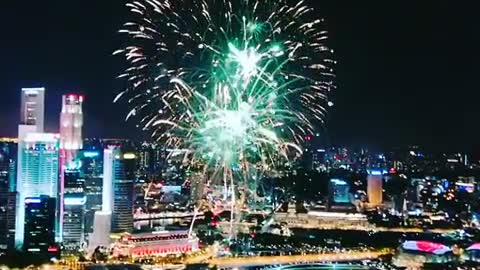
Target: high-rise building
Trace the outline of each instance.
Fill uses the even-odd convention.
[[[33,172],[23,175],[28,171],[27,168],[33,164],[24,164],[27,160],[27,156],[31,156],[33,160],[34,155],[30,155],[29,152],[34,152],[36,148],[31,149],[32,139],[30,135],[29,142],[26,141],[26,137],[30,134],[38,134],[43,132],[44,126],[44,108],[45,88],[23,88],[21,93],[20,116],[20,123],[18,129],[18,140],[16,166],[16,177],[17,177],[15,185],[12,185],[18,193],[18,201],[16,217],[15,242],[19,247],[23,244],[24,232],[24,213],[25,208],[24,199],[29,196],[29,193],[36,193],[36,189],[30,191],[29,181],[32,176],[39,172]]]
[[[44,124],[44,108],[45,88],[23,88],[21,98],[21,106],[20,125],[34,126],[38,129],[34,130],[37,132],[43,132]]]
[[[69,165],[76,162],[77,153],[83,146],[82,132],[83,122],[83,115],[82,106],[84,98],[81,96],[74,94],[62,96],[62,106],[60,118],[60,179],[58,188],[59,190],[59,203],[60,229],[60,235],[63,235],[64,199],[63,197],[65,193],[65,173]]]
[[[24,235],[25,213],[25,199],[29,197],[50,196],[48,197],[57,198],[58,192],[58,181],[59,171],[58,156],[59,150],[58,146],[59,142],[59,138],[57,134],[39,133],[28,133],[19,143],[19,156],[18,163],[20,166],[17,173],[18,177],[17,182],[18,201],[16,226],[15,235],[15,240],[17,247],[23,244]],[[53,219],[58,225],[57,219]]]
[[[29,133],[42,133],[44,130],[44,108],[45,88],[23,88],[22,90],[20,112],[20,124],[18,128],[18,145],[17,168],[17,182],[19,182],[22,177],[20,169],[22,167],[21,160],[21,152],[23,140]]]
[[[111,222],[112,216],[112,212],[96,211],[94,218],[93,233],[89,236],[88,246],[89,252],[93,252],[96,248],[101,246],[106,247],[110,244]]]
[[[367,194],[370,208],[371,207],[375,207],[381,205],[383,201],[383,176],[382,171],[378,170],[370,170],[367,179]]]
[[[9,192],[16,192],[17,177],[16,174],[17,167],[16,166],[16,161],[14,160],[10,160],[9,169]]]
[[[68,249],[73,250],[78,250],[79,247],[81,247],[85,240],[84,225],[84,218],[86,201],[86,197],[79,193],[72,193],[70,194],[65,194],[64,199],[63,239],[62,237],[64,246]]]
[[[351,203],[350,195],[349,190],[350,188],[347,182],[343,180],[339,179],[332,179],[330,180],[329,189],[330,200],[334,203],[338,203],[342,204],[347,203]]]
[[[136,164],[136,155],[132,153],[124,152],[117,148],[108,148],[104,152],[103,204],[102,211],[112,213],[112,220],[111,224],[112,228],[112,232],[128,232],[132,230],[133,226],[133,207],[134,187]]]
[[[85,232],[87,236],[93,232],[94,221],[95,211],[102,211],[102,205],[103,173],[103,156],[100,150],[84,150],[79,155],[79,159],[81,160],[83,177],[85,180],[85,194],[86,198],[85,217]]]
[[[10,159],[0,150],[0,193],[3,192],[8,192],[9,190],[10,176]]]
[[[103,154],[102,211],[96,211],[94,216],[93,231],[89,237],[89,249],[92,250],[99,246],[107,246],[109,243],[109,236],[111,232],[130,232],[133,228],[133,213],[134,187],[136,164],[137,155],[131,153],[122,151],[119,147],[113,146],[107,146]]]
[[[64,191],[65,194],[75,194],[84,195],[85,189],[85,180],[81,173],[81,169],[80,162],[76,164],[75,163],[71,163],[71,165],[67,165],[67,169],[64,172],[64,178],[65,182]]]
[[[117,159],[114,157],[120,157],[121,153],[119,149],[112,147],[108,147],[110,148],[104,150],[103,159],[103,181],[102,204],[102,211],[108,213],[113,211],[113,189],[114,177],[115,177],[114,173],[114,169],[116,165],[115,160]]]
[[[13,192],[17,189],[15,187],[16,185],[16,165],[17,145],[17,141],[13,139],[3,138],[5,139],[0,139],[0,192],[7,192],[5,191]]]
[[[40,196],[38,197],[27,197],[24,201],[25,205],[24,242],[23,246],[25,251],[36,255],[46,255],[54,249],[56,249],[55,238],[56,202],[56,198],[45,196]]]
[[[99,246],[107,246],[110,242],[109,236],[112,231],[112,215],[114,200],[114,187],[113,187],[115,179],[115,167],[118,166],[116,159],[121,157],[121,151],[114,146],[108,146],[103,153],[103,159],[102,166],[103,164],[102,191],[102,205],[101,210],[95,211],[93,221],[93,229],[91,234],[88,239],[90,252]],[[97,157],[96,153],[91,155],[96,157]]]
[[[85,242],[84,231],[84,218],[86,201],[85,190],[85,179],[82,177],[80,169],[81,169],[80,162],[73,162],[68,165],[64,173],[64,185],[63,207],[62,241],[66,250],[76,250]]]
[[[133,210],[134,190],[136,163],[136,155],[132,153],[124,153],[119,156],[115,156],[113,190],[113,204],[112,227],[112,232],[130,232],[133,228]]]
[[[9,250],[12,250],[15,246],[15,220],[17,197],[17,192],[0,192],[0,254],[5,253]]]
[[[69,95],[64,95],[62,99],[62,107],[60,119],[60,148],[64,150],[77,150],[82,149],[83,143],[82,135],[83,119],[82,105],[84,100],[83,96],[72,94]]]

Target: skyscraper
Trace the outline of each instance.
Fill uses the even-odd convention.
[[[75,194],[65,194],[64,199],[64,203],[63,236],[62,240],[65,247],[70,250],[77,250],[84,242],[84,219],[86,199],[85,195],[81,194]]]
[[[102,211],[96,211],[94,217],[93,232],[89,238],[89,249],[92,250],[99,246],[105,246],[109,244],[109,234],[112,232],[130,232],[133,228],[133,206],[134,186],[136,163],[137,156],[135,154],[123,152],[119,147],[109,146],[104,150],[103,157],[103,179],[102,202]]]
[[[81,162],[73,162],[69,164],[64,172],[65,187],[64,185],[63,207],[64,206],[62,225],[62,241],[66,249],[71,250],[76,250],[84,243],[84,219],[86,199],[85,192],[85,180],[82,176],[80,170],[81,166]]]
[[[121,153],[119,149],[112,147],[108,147],[110,148],[104,150],[103,158],[103,181],[102,204],[102,212],[113,212],[113,191],[114,175],[115,161],[115,157],[120,157]]]
[[[85,180],[85,193],[87,200],[86,204],[85,221],[85,232],[87,237],[93,232],[94,218],[96,211],[102,211],[102,205],[103,173],[103,156],[100,150],[94,150],[96,151],[88,150],[89,151],[83,150],[79,155],[82,165],[82,170],[83,176]]]
[[[12,192],[16,191],[16,159],[15,157],[18,153],[17,146],[18,142],[15,140],[4,139],[4,140],[0,139],[0,192],[4,191],[8,191]]]
[[[62,107],[60,119],[60,149],[65,150],[69,150],[76,151],[82,148],[83,142],[82,138],[83,116],[82,106],[84,98],[81,96],[73,94],[68,95],[64,95],[62,98]]]
[[[43,132],[44,124],[44,106],[45,88],[23,88],[21,98],[21,106],[20,125],[32,126],[36,126],[36,132]]]
[[[24,250],[29,253],[47,255],[52,249],[56,249],[55,242],[56,199],[48,196],[41,196],[37,197],[28,197],[24,199],[25,207],[25,219],[24,228],[25,232],[24,241]]]
[[[120,157],[116,156],[115,161],[114,173],[115,177],[113,185],[114,191],[113,207],[112,224],[112,232],[130,232],[133,228],[133,212],[134,190],[136,163],[136,155],[132,153],[123,153]]]
[[[23,139],[19,141],[19,156],[18,163],[20,166],[18,170],[17,189],[19,199],[18,200],[17,215],[15,235],[15,240],[17,247],[23,244],[24,235],[25,213],[25,198],[30,197],[48,196],[53,198],[57,198],[58,192],[58,180],[59,166],[58,162],[59,142],[59,138],[57,134],[39,133],[27,133]]]
[[[71,94],[62,96],[62,108],[60,118],[60,179],[58,188],[59,190],[59,202],[60,230],[59,235],[63,235],[64,200],[63,195],[65,192],[65,181],[64,177],[68,165],[75,161],[78,151],[82,148],[83,142],[82,136],[83,116],[82,106],[84,98],[81,96],[74,94]]]
[[[4,253],[9,250],[13,249],[15,246],[15,220],[17,197],[17,192],[0,192],[0,254]]]
[[[132,153],[126,153],[117,148],[110,148],[104,150],[103,206],[101,211],[113,213],[111,225],[113,232],[127,232],[132,230],[133,226],[133,197],[136,163],[136,155]]]
[[[0,139],[0,254],[5,253],[15,247],[15,221],[17,194],[15,191],[16,181],[16,168],[15,155],[17,155],[17,148],[16,150],[17,142],[13,139]]]
[[[9,190],[10,176],[10,164],[11,163],[10,159],[6,156],[7,155],[0,150],[0,193],[3,192],[8,192]]]
[[[375,207],[381,205],[383,201],[383,178],[382,171],[378,170],[370,170],[367,179],[367,194],[370,208],[371,207]]]
[[[24,141],[29,133],[42,133],[44,128],[44,106],[45,88],[23,88],[21,93],[20,116],[20,123],[18,129],[17,162],[16,161],[17,168],[16,173],[17,179],[15,188],[18,193],[18,203],[16,216],[15,243],[20,246],[23,244],[24,230],[24,219],[25,209],[24,200],[28,195],[29,192],[28,179],[32,175],[23,175],[27,170],[26,168],[31,164],[23,164],[28,154],[26,149],[30,148],[30,145],[24,145],[28,142]],[[34,190],[30,192],[36,192]]]
[[[110,242],[109,236],[112,231],[111,220],[112,220],[113,200],[113,188],[114,174],[113,174],[115,163],[115,157],[121,154],[120,150],[110,145],[103,153],[103,162],[102,197],[102,204],[101,211],[95,211],[93,219],[93,229],[88,239],[89,246],[89,250],[92,251],[99,246],[107,246]],[[98,157],[98,155],[91,154],[94,156]]]

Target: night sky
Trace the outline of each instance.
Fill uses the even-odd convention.
[[[479,80],[480,18],[474,5],[458,5],[469,1],[374,1],[310,0],[325,19],[330,33],[330,47],[336,51],[335,57],[338,62],[336,69],[338,89],[334,96],[336,107],[332,110],[322,135],[329,143],[344,144],[390,146],[417,144],[438,148],[477,149],[480,145],[480,93]],[[16,136],[18,123],[20,88],[25,87],[43,86],[47,88],[47,131],[57,131],[60,106],[62,93],[79,92],[85,94],[85,134],[91,137],[140,137],[133,123],[123,123],[126,108],[111,103],[121,84],[114,77],[122,71],[122,59],[111,56],[112,52],[121,47],[122,38],[115,31],[127,20],[128,14],[121,0],[32,0],[22,1],[6,0],[0,8],[0,51],[0,135]]]

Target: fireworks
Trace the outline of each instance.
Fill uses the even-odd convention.
[[[125,56],[129,67],[118,77],[126,79],[127,88],[114,99],[126,98],[132,109],[126,118],[138,117],[142,128],[152,131],[153,137],[173,148],[189,149],[186,159],[190,162],[205,165],[205,170],[217,172],[225,177],[239,170],[245,177],[249,167],[268,168],[275,159],[282,156],[287,158],[293,153],[302,151],[299,145],[305,136],[314,132],[314,127],[325,119],[326,109],[331,103],[328,99],[328,93],[334,88],[331,51],[325,44],[327,32],[322,29],[322,19],[316,19],[313,10],[302,1],[288,0],[138,0],[127,3],[134,17],[133,21],[126,23],[121,31],[129,36],[127,47],[114,53]]]

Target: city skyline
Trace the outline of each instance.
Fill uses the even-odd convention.
[[[334,94],[335,106],[331,111],[323,136],[325,140],[332,143],[393,145],[397,144],[418,144],[442,148],[449,146],[463,148],[478,147],[476,139],[480,134],[480,129],[470,124],[480,116],[474,104],[478,97],[475,89],[473,65],[475,54],[471,54],[479,40],[473,34],[474,25],[468,21],[468,16],[455,15],[456,8],[451,9],[447,2],[442,1],[432,5],[417,3],[408,4],[397,2],[393,4],[365,3],[346,6],[328,1],[311,1],[325,18],[330,36],[330,46],[335,52],[338,89]],[[88,124],[85,128],[86,136],[119,137],[126,133],[128,137],[138,137],[139,132],[132,121],[124,125],[123,116],[128,111],[120,105],[111,104],[114,97],[122,88],[122,82],[114,79],[122,69],[122,60],[110,55],[118,48],[120,37],[116,33],[127,13],[123,6],[107,1],[88,6],[76,1],[69,4],[68,13],[65,4],[52,2],[37,4],[25,12],[21,11],[19,4],[8,4],[2,11],[2,20],[15,21],[15,25],[4,34],[10,38],[0,45],[3,51],[14,52],[7,56],[1,68],[0,86],[4,97],[0,101],[0,135],[16,136],[18,93],[22,87],[47,87],[46,130],[52,132],[58,130],[56,115],[60,111],[61,95],[76,92],[86,95],[85,116]],[[63,25],[55,25],[60,19]],[[50,14],[43,18],[39,14]],[[467,41],[457,43],[455,39]],[[381,144],[376,137],[383,138]],[[43,28],[49,30],[41,34]]]
[[[154,0],[50,1],[6,4],[0,11],[0,23],[6,26],[0,48],[4,53],[0,67],[0,220],[0,268],[51,269],[131,268],[200,269],[232,269],[253,267],[331,269],[393,269],[437,266],[445,270],[480,264],[480,128],[475,124],[480,115],[476,102],[480,97],[476,90],[476,49],[480,43],[472,7],[456,5],[444,0],[433,3],[396,1],[343,2],[322,0]]]

